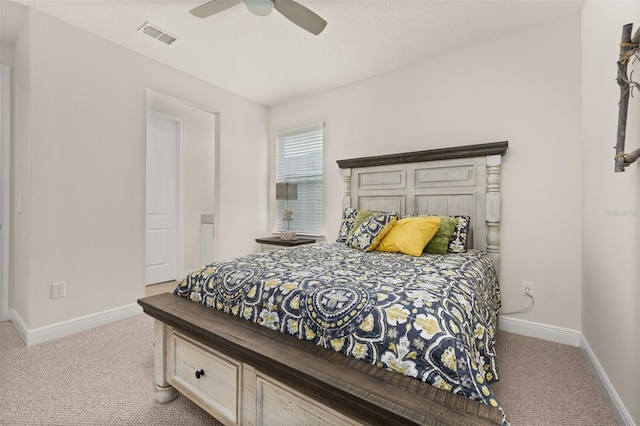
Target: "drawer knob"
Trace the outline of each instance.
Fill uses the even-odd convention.
[[[205,375],[205,373],[203,369],[200,370],[195,372],[195,376],[197,380],[198,379],[203,376]]]

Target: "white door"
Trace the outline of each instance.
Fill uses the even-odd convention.
[[[178,181],[181,128],[181,119],[150,111],[147,115],[146,203],[145,252],[145,284],[147,285],[174,280],[178,279],[178,246],[179,188]]]

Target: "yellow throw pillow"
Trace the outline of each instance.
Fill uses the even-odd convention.
[[[398,252],[415,256],[420,256],[425,246],[433,237],[437,231],[442,221],[441,217],[432,216],[427,217],[408,217],[397,221],[393,227],[382,240],[376,250],[386,252]]]

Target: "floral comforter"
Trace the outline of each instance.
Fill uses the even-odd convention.
[[[483,252],[474,250],[461,254],[411,256],[378,252],[364,253],[340,243],[319,243],[251,255],[241,258],[214,263],[191,273],[175,288],[175,294],[290,335],[426,382],[438,387],[494,406],[498,405],[487,383],[498,379],[494,349],[494,328],[501,301],[496,275],[490,258]]]

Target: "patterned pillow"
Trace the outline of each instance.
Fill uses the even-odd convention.
[[[375,214],[380,213],[385,213],[383,212],[378,212],[367,210],[359,210],[356,215],[354,221],[350,230],[347,236],[347,239],[356,231],[365,219]]]
[[[449,216],[440,216],[442,221],[435,235],[428,242],[423,251],[424,253],[439,254],[443,255],[447,253],[449,247],[449,243],[454,233],[458,221],[455,217]]]
[[[336,241],[339,242],[346,242],[348,235],[352,228],[358,212],[358,209],[350,208],[345,208],[342,218],[342,223],[340,228],[338,237]]]
[[[376,249],[380,242],[391,229],[397,220],[397,215],[386,213],[380,213],[367,217],[362,223],[347,240],[347,245],[365,252],[371,251]]]
[[[453,216],[457,221],[453,234],[449,241],[448,252],[453,253],[464,253],[468,251],[467,243],[468,245],[467,239],[469,230],[470,218],[469,216]]]

